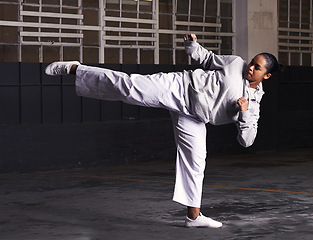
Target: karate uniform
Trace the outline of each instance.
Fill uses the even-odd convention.
[[[247,64],[238,56],[219,56],[205,49],[195,42],[185,40],[185,48],[188,54],[202,65],[202,69],[197,70],[171,73],[160,73],[149,75],[133,74],[129,75],[125,73],[102,68],[91,67],[83,65],[79,65],[76,72],[76,92],[80,96],[112,101],[122,101],[126,103],[135,105],[168,109],[171,113],[177,150],[176,167],[176,179],[173,200],[186,206],[200,208],[206,157],[206,123],[217,125],[234,122],[238,129],[238,142],[246,147],[252,144],[256,135],[259,116],[259,104],[263,94],[261,83],[256,90],[249,87],[248,81],[244,79],[244,71]],[[236,102],[239,98],[245,96],[249,101],[249,110],[241,112]]]

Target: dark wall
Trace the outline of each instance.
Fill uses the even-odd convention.
[[[290,147],[304,147],[313,146],[313,67],[290,67],[286,69],[283,77],[279,83],[277,94],[277,112],[278,110],[277,129],[278,141],[277,145],[279,148]]]
[[[132,106],[119,102],[109,102],[78,97],[75,93],[74,76],[58,77],[50,77],[44,74],[45,64],[33,63],[0,63],[1,78],[0,89],[0,172],[46,170],[87,166],[95,166],[113,164],[127,164],[139,161],[163,160],[175,161],[175,149],[170,119],[167,111],[160,109],[155,109]],[[208,125],[208,155],[216,154],[251,153],[258,151],[303,147],[309,147],[313,145],[313,68],[307,67],[288,67],[281,78],[274,77],[264,83],[265,94],[261,106],[261,116],[258,134],[255,144],[247,149],[242,148],[236,141],[236,128],[233,124],[216,127]],[[102,65],[105,67],[130,73],[140,73],[145,74],[157,72],[181,71],[195,66],[145,65]]]

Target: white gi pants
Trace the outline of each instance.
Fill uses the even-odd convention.
[[[183,73],[160,73],[149,75],[145,75],[133,74],[129,75],[125,73],[102,68],[91,67],[83,65],[79,65],[76,72],[76,92],[80,96],[105,100],[118,101],[122,101],[129,104],[149,107],[164,108],[170,111],[172,119],[177,150],[176,169],[176,177],[173,200],[186,206],[195,207],[200,208],[201,202],[206,153],[206,130],[205,123],[198,121],[194,116],[189,113],[185,103],[184,92]]]

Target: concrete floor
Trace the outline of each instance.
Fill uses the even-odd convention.
[[[1,187],[0,192],[0,240],[45,240],[60,239],[65,240],[146,239],[258,239],[313,239],[313,149],[303,149],[277,152],[212,157],[208,160],[204,188],[202,213],[224,223],[221,229],[189,229],[184,227],[185,207],[171,201],[173,187],[175,166],[173,160],[121,166],[49,172],[41,172],[22,174],[0,174]]]

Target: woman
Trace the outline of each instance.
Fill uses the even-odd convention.
[[[248,66],[243,59],[237,56],[221,56],[207,50],[197,43],[196,35],[192,34],[184,36],[185,51],[203,67],[192,71],[168,73],[159,73],[150,75],[128,74],[101,68],[89,67],[76,62],[56,62],[49,65],[46,69],[46,75],[57,75],[76,74],[76,93],[81,96],[114,101],[119,100],[129,104],[150,107],[156,107],[168,109],[171,114],[177,148],[176,171],[176,179],[173,200],[188,207],[185,222],[185,227],[210,227],[215,228],[222,227],[221,223],[201,214],[200,210],[206,154],[206,123],[217,125],[235,123],[238,130],[237,140],[245,147],[251,146],[256,136],[260,103],[263,93],[261,81],[271,78],[272,73],[280,70],[281,66],[273,55],[266,53],[261,53],[254,57]]]

